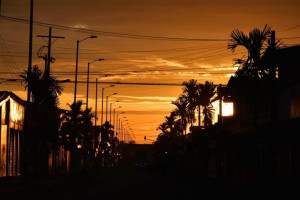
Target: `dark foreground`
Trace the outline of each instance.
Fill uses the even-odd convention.
[[[250,187],[249,185],[235,184],[213,179],[202,178],[196,174],[190,173],[151,171],[143,169],[136,169],[132,167],[121,167],[117,168],[104,169],[98,172],[77,174],[72,176],[65,176],[42,178],[29,178],[26,184],[22,183],[20,178],[0,179],[0,200],[15,199],[93,199],[149,199],[153,200],[158,199],[250,199],[280,197],[286,199],[295,194],[299,197],[294,187],[290,188],[285,186],[284,190],[282,186],[265,188]]]

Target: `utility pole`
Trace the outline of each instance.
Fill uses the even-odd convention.
[[[28,63],[27,78],[31,76],[32,62],[32,43],[33,27],[33,0],[31,0],[30,9],[30,23],[29,40],[29,48]],[[31,84],[32,83],[28,82],[27,98],[27,102],[30,102],[31,97],[30,93],[31,95]],[[1,2],[0,4],[1,6]]]
[[[106,88],[102,88],[102,104],[101,117],[101,127],[103,123],[103,101],[104,89]]]
[[[111,113],[112,103],[110,103],[110,125],[112,125],[111,122]]]
[[[220,84],[217,89],[217,93],[220,98],[219,101],[219,117],[218,119],[219,125],[222,125],[223,121],[223,113],[222,111],[223,107],[222,103],[223,105],[223,95],[224,95],[222,91],[222,85]]]
[[[49,27],[49,34],[48,36],[44,35],[37,35],[37,37],[48,38],[48,51],[47,56],[44,57],[46,58],[44,58],[46,62],[45,67],[45,74],[49,76],[50,74],[50,63],[55,61],[53,60],[55,59],[51,58],[51,52],[52,38],[59,39],[63,39],[66,37],[58,36],[52,36],[52,27]]]
[[[108,121],[107,117],[108,115],[108,96],[106,96],[106,121]]]
[[[21,134],[22,138],[21,155],[21,174],[23,174],[24,178],[23,182],[27,182],[28,178],[28,167],[27,162],[28,154],[27,156],[28,148],[28,140],[30,132],[30,126],[29,126],[31,115],[30,103],[31,99],[31,81],[28,81],[27,96],[27,100],[25,109],[24,128],[24,134]],[[32,68],[32,45],[33,25],[33,0],[31,0],[30,3],[30,15],[29,36],[29,45],[28,58],[27,79],[29,79],[30,80]],[[1,0],[0,1],[0,15],[1,13]]]
[[[275,31],[271,31],[271,41],[270,39],[271,54],[272,58],[270,59],[273,59],[275,52],[276,47],[275,38]],[[271,62],[270,65],[271,65],[269,71],[270,69],[269,73],[271,74],[269,74],[272,79],[275,79],[276,77],[276,69],[275,71],[276,65],[275,67],[274,62]]]
[[[96,78],[96,91],[95,104],[95,128],[97,124],[97,98],[98,86],[97,88],[98,84],[98,78]]]
[[[116,136],[119,140],[118,134],[119,130],[118,132],[118,114],[117,112],[117,117],[115,123],[116,121],[115,134]]]

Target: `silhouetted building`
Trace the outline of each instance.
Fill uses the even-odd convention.
[[[295,179],[299,180],[300,176],[300,131],[299,127],[300,121],[300,77],[299,79],[300,69],[299,59],[300,53],[300,46],[279,49],[272,59],[272,64],[278,67],[277,78],[231,77],[226,87],[222,88],[221,97],[225,101],[233,102],[233,116],[224,117],[220,117],[218,123],[209,129],[201,132],[198,131],[197,142],[198,146],[197,153],[200,164],[199,170],[204,174],[237,182],[252,183],[260,185],[266,185],[275,183],[279,183],[283,180],[290,180]],[[195,129],[192,134],[197,135]]]
[[[296,179],[294,178],[300,179],[300,130],[299,126],[300,122],[300,80],[299,76],[300,72],[300,65],[299,61],[300,51],[300,46],[294,46],[292,47],[284,48],[277,51],[276,59],[279,69],[279,74],[278,78],[279,82],[277,98],[278,96],[278,107],[276,127],[277,133],[277,138],[276,148],[277,152],[276,163],[276,175],[281,178]]]
[[[300,77],[299,79],[300,71],[300,65],[299,61],[300,51],[300,46],[294,46],[288,48],[280,49],[277,53],[276,57],[279,68],[279,78],[278,76],[279,84],[279,92],[278,96],[279,100],[278,105],[279,105],[278,114],[278,120],[285,120],[295,118],[300,118]]]
[[[25,102],[20,98],[12,92],[4,91],[0,91],[0,122],[1,120],[0,139],[0,177],[11,176],[16,176],[20,175],[21,165],[21,151],[23,131],[24,122],[24,118]]]

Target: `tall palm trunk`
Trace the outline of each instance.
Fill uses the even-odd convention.
[[[202,106],[198,105],[198,126],[201,127],[201,107]]]

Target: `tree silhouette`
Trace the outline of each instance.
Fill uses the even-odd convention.
[[[161,123],[157,129],[160,130],[161,130],[161,134],[165,135],[169,134],[169,131],[167,130],[168,128],[168,126],[166,122],[162,122],[164,123]]]
[[[183,82],[183,84],[185,87],[183,88],[183,92],[186,96],[188,101],[187,112],[188,110],[188,121],[192,126],[195,121],[195,109],[200,106],[199,100],[200,94],[198,85],[197,80],[193,79],[191,79],[191,80]],[[197,120],[200,121],[200,120],[201,119]],[[200,110],[199,108],[198,110]]]
[[[206,81],[205,84],[203,84],[199,85],[201,92],[200,98],[200,102],[203,107],[203,112],[202,110],[204,117],[204,124],[206,130],[207,126],[212,124],[214,110],[212,106],[212,99],[213,97],[216,93],[216,85],[213,84],[213,82],[210,82]]]
[[[173,103],[176,107],[174,111],[175,114],[180,117],[180,131],[178,131],[182,134],[185,133],[186,136],[186,131],[188,119],[189,118],[188,111],[188,100],[186,96],[185,95],[181,95],[176,101],[172,101],[172,105]]]
[[[101,126],[101,137],[100,148],[105,151],[106,151],[109,145],[111,145],[112,139],[113,139],[114,131],[112,130],[113,126],[107,121]]]
[[[25,87],[28,88],[28,84],[30,83],[31,84],[31,88],[33,103],[39,105],[44,104],[49,106],[47,107],[56,107],[59,105],[59,101],[58,96],[60,96],[63,90],[63,89],[59,80],[57,77],[51,75],[47,75],[41,70],[36,66],[34,66],[31,73],[29,74],[28,75],[28,71],[24,71],[20,76],[23,80],[25,83]]]
[[[89,151],[93,149],[93,141],[96,142],[93,127],[92,120],[94,116],[91,112],[90,108],[82,110],[83,102],[79,100],[71,105],[67,105],[71,108],[65,112],[63,116],[64,122],[62,125],[60,133],[62,137],[62,141],[67,148],[72,151],[71,158],[71,169],[72,171],[75,164],[75,160],[77,155],[82,154],[87,155]],[[79,146],[81,148],[78,148],[78,144]]]
[[[60,112],[58,108],[59,102],[58,96],[62,93],[63,89],[57,77],[46,74],[36,66],[34,66],[31,73],[28,73],[28,71],[24,71],[20,76],[25,84],[25,88],[28,88],[28,84],[31,86],[32,102],[27,109],[30,109],[30,132],[29,139],[30,143],[29,147],[31,150],[33,155],[35,155],[36,167],[36,172],[38,172],[40,168],[43,174],[48,174],[48,157],[52,150],[52,154],[53,153],[57,144],[59,124],[60,124],[59,113]]]
[[[241,31],[237,29],[233,30],[230,35],[231,39],[229,45],[228,43],[228,47],[233,53],[239,45],[247,50],[247,55],[245,58],[237,59],[235,60],[235,64],[239,66],[239,68],[236,72],[236,76],[259,77],[265,77],[269,75],[269,70],[264,66],[262,62],[262,58],[265,53],[264,50],[270,48],[271,44],[267,42],[270,37],[271,33],[271,28],[268,26],[266,24],[262,31],[261,29],[255,28],[249,32],[249,35],[247,35]],[[277,46],[281,43],[277,42]]]

